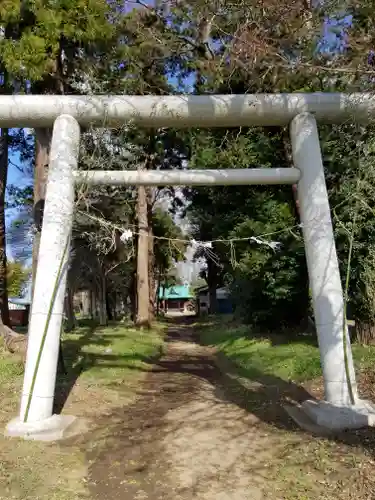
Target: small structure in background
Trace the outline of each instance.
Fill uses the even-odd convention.
[[[84,289],[80,289],[74,293],[73,298],[73,309],[76,316],[80,318],[91,318],[97,316],[95,297],[92,291]]]
[[[234,311],[232,300],[231,302],[230,294],[227,288],[223,287],[216,289],[217,305],[217,314],[230,314]],[[203,286],[198,288],[196,292],[197,298],[197,314],[200,315],[209,314],[210,304],[209,291],[208,286]]]
[[[193,312],[194,308],[194,294],[190,291],[190,287],[187,285],[173,285],[175,286],[165,287],[161,286],[159,289],[159,309],[165,313],[170,312],[183,312],[181,313]]]
[[[11,326],[14,327],[20,326],[24,327],[28,326],[30,309],[31,301],[27,298],[13,297],[9,297],[8,300],[9,313]]]

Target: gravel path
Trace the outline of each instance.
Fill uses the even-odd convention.
[[[209,500],[256,500],[264,498],[262,492],[267,480],[267,462],[270,452],[269,437],[255,416],[226,399],[219,382],[221,375],[214,363],[211,349],[198,345],[194,340],[194,332],[188,321],[170,327],[166,355],[153,367],[139,393],[138,398],[133,406],[121,408],[109,417],[111,421],[111,431],[104,448],[96,456],[94,448],[90,458],[90,490],[93,498],[118,500],[188,500],[192,499]]]

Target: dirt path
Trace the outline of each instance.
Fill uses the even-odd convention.
[[[221,376],[213,361],[212,352],[194,342],[192,329],[187,322],[170,328],[167,353],[148,376],[137,401],[133,406],[119,410],[110,417],[114,426],[104,448],[97,455],[94,448],[90,454],[90,489],[94,499],[171,500],[199,499],[204,500],[255,500],[263,498],[262,491],[266,481],[270,439],[258,424],[256,417],[227,400],[217,383]]]

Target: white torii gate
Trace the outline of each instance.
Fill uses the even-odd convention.
[[[351,94],[323,93],[297,94],[220,95],[206,96],[47,96],[43,95],[21,96],[0,96],[0,127],[53,127],[48,180],[34,296],[29,327],[27,356],[19,416],[7,425],[6,434],[31,439],[50,440],[62,438],[75,417],[52,415],[68,260],[74,204],[75,183],[132,185],[194,185],[297,184],[307,263],[325,387],[325,401],[306,401],[301,408],[313,422],[329,429],[357,428],[375,423],[375,410],[371,404],[358,398],[349,337],[344,319],[344,303],[318,134],[317,123],[338,123],[351,119],[364,124],[375,118],[375,96],[364,93]],[[82,172],[77,170],[81,126],[118,127],[129,121],[143,127],[180,127],[290,126],[294,168],[163,171],[110,171]]]

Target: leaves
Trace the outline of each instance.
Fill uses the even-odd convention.
[[[31,270],[25,267],[19,262],[7,262],[7,279],[8,295],[11,297],[19,297],[24,292],[24,288],[27,283],[30,277]]]

